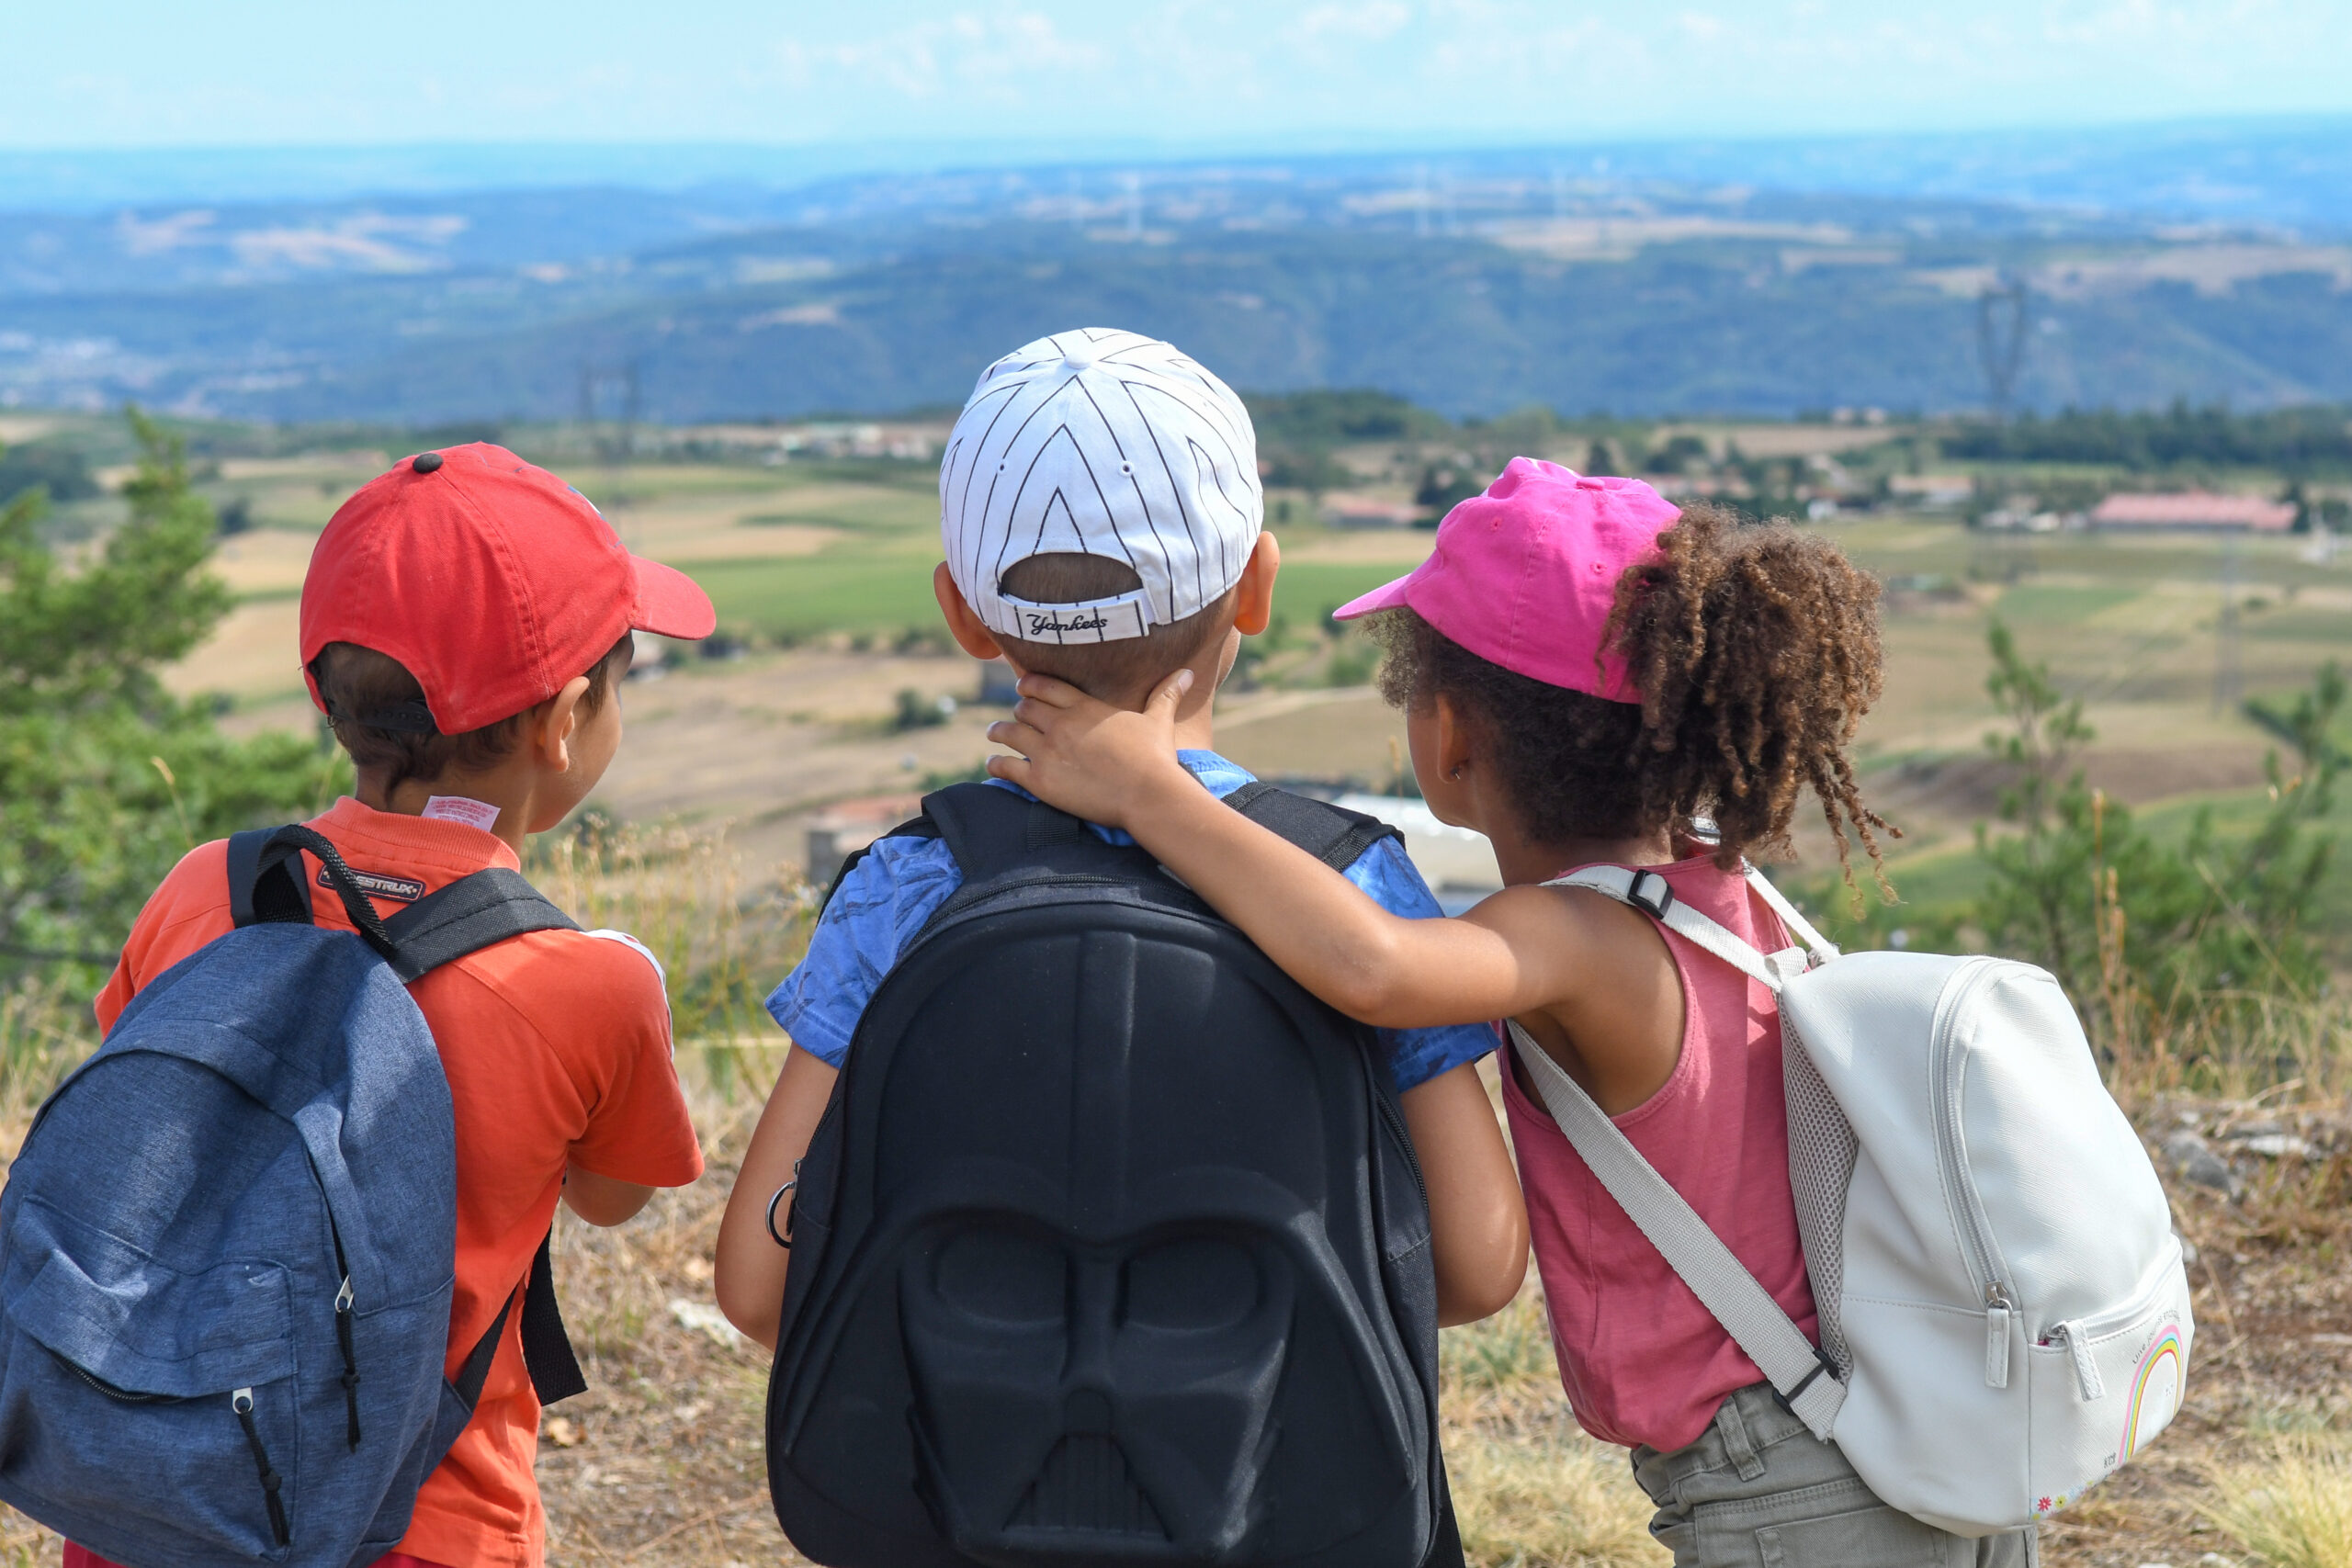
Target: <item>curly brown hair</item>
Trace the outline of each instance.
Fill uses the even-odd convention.
[[[1408,609],[1384,613],[1372,625],[1388,654],[1379,678],[1384,695],[1396,706],[1419,708],[1443,694],[1474,723],[1526,833],[1540,842],[1691,831],[1695,819],[1710,817],[1719,836],[1716,863],[1731,870],[1750,852],[1784,852],[1800,788],[1810,786],[1820,802],[1850,886],[1849,832],[1862,842],[1883,892],[1878,833],[1901,836],[1862,801],[1847,748],[1883,687],[1877,582],[1828,541],[1781,522],[1751,525],[1721,506],[1691,505],[1659,540],[1659,558],[1623,573],[1607,636],[1625,660],[1640,705],[1607,700],[1521,676],[1467,651]]]

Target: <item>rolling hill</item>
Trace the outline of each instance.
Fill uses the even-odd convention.
[[[1522,408],[1781,414],[1837,404],[1943,412],[1982,404],[1978,298],[1998,279],[2030,290],[2017,401],[2036,409],[2226,401],[2243,408],[2352,400],[2352,248],[2331,229],[2175,222],[2181,184],[2151,186],[2150,211],[2049,204],[2130,184],[2130,148],[2100,142],[2055,163],[2011,152],[2021,202],[1947,194],[1992,178],[1956,148],[1747,148],[1749,163],[1788,183],[1770,189],[1701,183],[1728,154],[1703,148],[1628,150],[1639,177],[1528,152],[1415,161],[1367,156],[1163,167],[1128,178],[1079,167],[845,175],[786,189],[583,187],[0,216],[0,406],[101,407],[130,398],[193,415],[409,423],[571,416],[633,375],[639,416],[670,421],[775,417],[958,401],[988,359],[1046,330],[1110,322],[1170,336],[1248,387],[1375,386],[1460,418]],[[2328,218],[2325,139],[2273,149],[2273,204]],[[1876,190],[1908,173],[1928,195]]]

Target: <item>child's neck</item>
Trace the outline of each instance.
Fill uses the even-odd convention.
[[[1180,711],[1173,728],[1173,739],[1179,750],[1215,750],[1215,694],[1212,691],[1200,701],[1193,711]]]
[[[1579,837],[1543,843],[1534,842],[1513,829],[1489,833],[1503,880],[1508,886],[1545,882],[1572,867],[1600,863],[1638,866],[1666,863],[1674,858],[1674,845],[1667,833],[1615,839]]]
[[[492,807],[496,816],[486,830],[522,855],[532,815],[537,804],[532,780],[516,769],[506,768],[466,776],[446,776],[430,782],[410,779],[387,791],[385,769],[360,769],[355,781],[354,796],[371,809],[398,815],[423,816],[434,797],[454,798]]]

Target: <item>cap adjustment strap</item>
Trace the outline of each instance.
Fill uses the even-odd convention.
[[[347,723],[376,729],[430,736],[441,733],[426,703],[421,698],[412,698],[393,706],[355,715],[338,705],[329,704],[329,716],[334,722]]]

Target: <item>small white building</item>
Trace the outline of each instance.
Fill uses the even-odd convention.
[[[1327,526],[1341,529],[1408,528],[1424,516],[1424,509],[1409,502],[1388,501],[1357,494],[1334,494],[1326,497],[1320,509]]]

